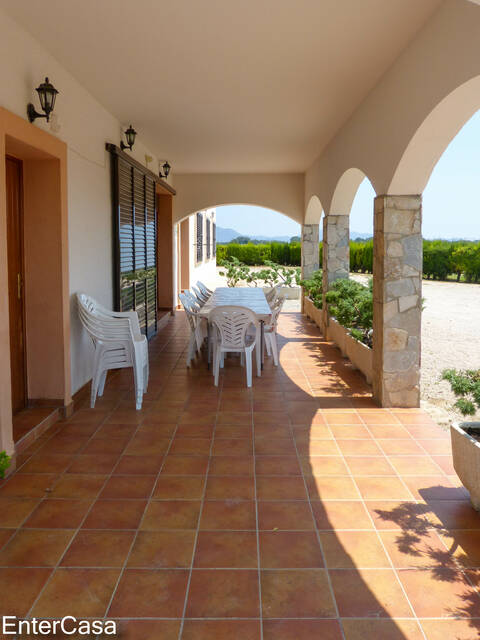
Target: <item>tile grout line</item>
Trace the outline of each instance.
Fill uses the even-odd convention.
[[[53,568],[45,583],[37,595],[31,606],[24,617],[27,618],[33,613],[35,607],[38,602],[60,567],[62,561],[68,551],[81,530],[83,524],[93,508],[101,493],[112,476],[116,463],[112,468],[109,474],[105,474],[106,477],[103,483],[77,528],[73,530],[72,536],[69,542]],[[94,438],[95,434],[99,431],[113,411],[122,403],[120,399],[113,409],[109,412],[99,424],[97,428],[92,434],[80,451],[74,458],[75,461],[88,444]],[[66,475],[70,465],[59,476],[52,489],[54,490],[61,478]],[[128,446],[126,443],[125,448]]]
[[[297,461],[301,470],[303,483],[313,523],[315,533],[322,558],[330,594],[335,611],[337,621],[343,640],[347,640],[345,634],[341,620],[338,605],[333,588],[329,569],[327,563],[324,548],[318,530],[314,511],[311,503],[311,499],[305,477],[305,475],[298,452],[297,444],[293,435],[293,429],[290,421],[291,435],[295,448]],[[313,391],[308,378],[306,375],[299,359],[297,358],[301,370],[311,391]]]
[[[418,617],[404,586],[399,577],[398,572],[378,530],[376,527],[370,512],[366,506],[364,497],[360,492],[354,476],[352,475],[352,480],[360,494],[362,498],[362,502],[372,525],[373,529],[387,559],[391,567],[391,569],[400,588],[403,594],[417,624],[424,639],[427,640],[426,635],[420,622]],[[368,432],[373,436],[367,424],[363,421]],[[402,483],[410,494],[413,495],[403,481]],[[359,415],[360,420],[364,419]],[[392,621],[396,620],[391,616]]]
[[[183,609],[182,610],[178,636],[178,640],[181,640],[183,633],[190,592],[190,588],[192,577],[200,529],[202,515],[206,496],[206,492],[209,476],[211,460],[215,438],[215,433],[217,425],[219,409],[223,392],[223,375],[221,379],[221,384],[218,395],[217,406],[211,439],[209,456],[206,470],[201,502],[199,511],[192,552],[192,556],[186,585]]]

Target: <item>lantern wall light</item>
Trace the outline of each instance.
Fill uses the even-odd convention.
[[[132,150],[135,140],[137,133],[133,128],[131,124],[130,124],[129,128],[124,132],[127,143],[126,145],[122,140],[120,143],[120,148],[123,150],[128,149]]]
[[[168,177],[171,167],[168,162],[169,161],[165,161],[165,162],[162,166],[164,173],[162,174],[161,170],[159,173],[159,177],[163,179],[165,179]]]
[[[35,108],[32,102],[27,105],[27,110],[28,120],[33,123],[36,118],[46,118],[46,121],[49,122],[50,113],[54,110],[55,102],[57,94],[59,93],[49,81],[48,77],[46,77],[44,82],[39,85],[36,89],[39,96],[40,104],[44,114],[38,113]]]

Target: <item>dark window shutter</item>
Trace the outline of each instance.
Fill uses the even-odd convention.
[[[206,220],[206,254],[207,260],[210,259],[211,255],[211,221],[208,217]]]
[[[203,214],[199,211],[196,215],[196,248],[197,262],[203,262]]]
[[[114,233],[115,309],[119,311],[135,310],[138,314],[141,331],[149,337],[155,334],[157,327],[157,237],[156,186],[152,178],[116,154],[112,154]]]

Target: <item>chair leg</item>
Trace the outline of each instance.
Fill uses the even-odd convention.
[[[273,354],[274,364],[276,366],[278,366],[279,362],[278,355],[278,349],[277,345],[276,336],[274,332],[271,332],[273,333],[269,336],[271,349]]]
[[[104,370],[100,376],[99,381],[97,393],[99,397],[103,396],[107,373],[107,370]]]
[[[265,331],[264,338],[265,348],[268,356],[272,356],[270,342],[268,338],[269,338],[269,333],[266,333]]]
[[[221,354],[221,349],[217,346],[214,350],[214,361],[213,365],[214,369],[214,385],[218,387],[219,374]]]
[[[245,351],[245,363],[246,369],[247,387],[251,387],[252,385],[252,352],[250,349],[249,351]]]
[[[190,367],[191,362],[195,355],[195,348],[196,344],[195,340],[195,336],[192,332],[191,334],[187,352],[187,368]]]

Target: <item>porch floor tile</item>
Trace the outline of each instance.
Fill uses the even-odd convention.
[[[180,311],[150,343],[151,378],[142,411],[135,411],[132,372],[125,370],[109,376],[104,395],[92,411],[85,400],[71,418],[50,428],[19,456],[19,469],[0,485],[0,589],[8,615],[60,617],[66,615],[105,617],[118,620],[120,632],[130,640],[304,640],[318,637],[327,640],[435,640],[461,635],[463,640],[472,640],[480,634],[480,519],[451,469],[449,435],[420,410],[376,409],[366,382],[331,343],[326,343],[314,325],[299,314],[283,313],[279,325],[279,368],[268,357],[262,374],[248,390],[237,358],[226,358],[218,389],[200,357],[189,370],[185,364],[189,327]]]

